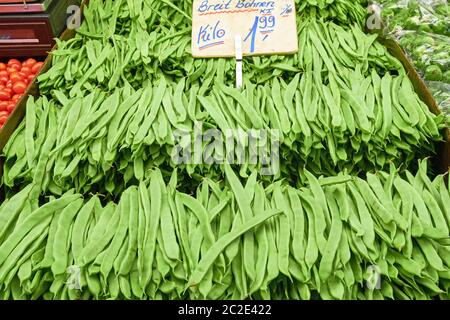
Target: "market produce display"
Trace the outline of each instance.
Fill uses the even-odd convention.
[[[427,81],[426,84],[430,91],[436,99],[438,101],[440,101],[440,107],[443,113],[448,115],[447,116],[447,125],[449,128],[450,112],[450,84],[445,83],[437,81]]]
[[[244,86],[235,90],[235,64],[233,59],[193,59],[190,50],[192,1],[143,0],[131,1],[91,0],[84,11],[84,22],[73,39],[58,42],[50,69],[38,78],[41,97],[27,99],[26,116],[3,150],[4,160],[2,182],[7,198],[0,207],[0,299],[450,299],[450,189],[444,175],[436,176],[423,159],[435,156],[435,144],[444,140],[445,115],[433,115],[417,95],[401,63],[389,53],[373,34],[364,34],[365,0],[296,1],[299,53],[293,55],[244,58]],[[241,164],[173,163],[177,131],[187,132],[193,142],[198,123],[209,129],[246,131],[252,129],[278,132],[280,168],[272,177],[260,175],[260,164],[251,164],[248,158]],[[381,276],[379,283],[371,283],[373,272]],[[236,134],[235,141],[248,145]]]
[[[410,0],[406,1],[390,0],[381,0],[376,2],[382,5],[382,18],[386,23],[390,33],[398,40],[400,44],[406,51],[425,80],[442,82],[446,84],[450,85],[450,60],[449,56],[450,48],[450,8],[447,0]],[[435,97],[444,112],[448,114],[450,103],[449,97],[436,92]]]
[[[450,60],[449,56],[450,48],[450,38],[441,37],[431,34],[412,32],[405,32],[399,42],[401,46],[409,53],[419,70],[424,72],[424,79],[431,81],[438,81],[450,84]]]
[[[379,3],[383,5],[383,18],[390,24],[390,28],[393,29],[401,28],[402,29],[422,31],[445,36],[450,36],[450,10],[447,0],[410,0],[406,1],[390,0],[380,0]]]
[[[0,131],[9,116],[15,108],[18,102],[26,90],[28,86],[34,79],[39,72],[43,64],[42,62],[37,62],[35,59],[31,58],[21,62],[16,59],[11,59],[6,63],[0,62]]]
[[[297,55],[249,58],[244,67],[244,89],[242,93],[226,86],[234,84],[234,62],[230,59],[192,59],[190,52],[190,25],[185,16],[162,2],[154,2],[163,8],[160,14],[175,15],[177,19],[164,19],[149,32],[129,17],[133,14],[125,3],[109,2],[111,12],[122,12],[116,19],[100,15],[94,1],[85,11],[86,23],[82,25],[76,37],[64,43],[60,43],[50,70],[39,78],[41,91],[64,105],[87,106],[89,110],[76,108],[74,112],[59,111],[57,142],[50,133],[48,170],[54,169],[45,180],[43,189],[66,190],[75,182],[76,188],[92,188],[92,184],[106,185],[109,192],[129,181],[133,176],[140,177],[143,168],[164,164],[166,168],[172,167],[170,155],[173,148],[173,131],[177,129],[191,132],[195,121],[205,122],[218,129],[278,129],[281,134],[284,177],[294,181],[300,167],[305,166],[314,173],[332,175],[344,170],[356,174],[367,170],[386,168],[390,162],[408,165],[415,158],[432,154],[433,144],[428,142],[442,140],[439,130],[444,126],[443,117],[435,117],[415,94],[402,66],[376,39],[377,35],[365,35],[357,24],[347,29],[333,22],[307,18],[301,14],[298,27],[300,51]],[[17,177],[29,182],[34,179],[35,167],[30,159],[40,160],[34,154],[27,154],[27,162],[22,156],[23,148],[15,149],[14,144],[23,146],[24,126],[6,149],[6,184],[12,186]],[[37,128],[36,116],[31,115],[28,139],[35,138],[34,145],[40,145],[49,131]],[[93,101],[104,101],[94,88],[111,92],[103,106]],[[111,40],[100,35],[115,29],[110,24],[115,23],[116,31]],[[189,174],[197,173],[193,165],[187,165]],[[182,12],[191,12],[187,4]],[[240,170],[245,177],[247,167]],[[78,120],[81,126],[74,126]],[[84,134],[87,138],[78,140]]]
[[[264,188],[253,173],[243,186],[230,167],[225,165],[226,183],[217,183],[206,178],[193,196],[177,191],[177,171],[166,185],[158,168],[152,171],[147,181],[124,191],[117,205],[111,202],[103,206],[97,195],[84,202],[82,195],[70,192],[41,206],[31,197],[33,185],[29,185],[0,207],[0,220],[4,226],[0,235],[0,281],[3,285],[1,298],[64,299],[248,299],[409,299],[450,298],[448,292],[450,285],[449,209],[450,193],[442,175],[431,181],[426,175],[425,161],[417,175],[406,172],[406,177],[401,177],[393,167],[390,173],[367,174],[366,180],[345,175],[316,179],[311,173],[305,172],[308,182],[302,189],[296,189],[277,182]],[[367,268],[377,265],[382,276],[379,290],[362,286],[368,279]],[[66,268],[80,267],[79,290],[70,290],[66,284]]]

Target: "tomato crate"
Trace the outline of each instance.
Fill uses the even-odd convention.
[[[81,0],[36,0],[32,1],[28,0],[12,1],[0,1],[0,58],[11,57],[44,56],[51,50],[55,43],[54,38],[57,38],[65,28],[66,22],[72,13],[68,9],[73,5],[79,5]]]
[[[29,97],[39,97],[39,92],[37,80],[40,74],[45,73],[50,68],[52,60],[52,53],[57,47],[55,44],[47,56],[35,56],[34,58],[37,60],[43,61],[43,65],[36,77],[29,84],[27,89],[18,102],[14,110],[11,114],[6,122],[0,130],[0,152],[1,152],[11,136],[24,118],[26,109],[26,105]],[[75,36],[75,31],[71,29],[66,29],[60,36],[60,40],[69,40]],[[0,159],[0,177],[3,173],[3,156]],[[83,0],[80,7],[81,13],[87,0]]]

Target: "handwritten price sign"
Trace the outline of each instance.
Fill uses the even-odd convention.
[[[298,46],[294,0],[272,0],[268,1],[260,0],[194,0],[193,11],[192,51],[193,57],[233,57],[235,53],[235,35],[241,35],[243,42],[243,55],[280,54],[290,54],[298,51]]]

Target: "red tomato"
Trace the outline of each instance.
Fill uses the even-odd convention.
[[[6,85],[9,80],[9,78],[4,76],[0,76],[0,84],[2,84],[3,86],[7,86]]]
[[[6,111],[8,106],[10,103],[7,101],[1,101],[0,104],[0,112],[2,111]]]
[[[18,94],[22,94],[26,91],[27,87],[27,84],[25,82],[21,81],[16,81],[18,82],[15,82],[12,89],[13,89],[14,93]]]
[[[18,72],[14,72],[10,74],[10,80],[14,83],[20,81],[24,80],[23,79],[22,75]]]
[[[5,87],[5,85],[1,84],[0,85],[0,91],[4,89]],[[1,82],[1,81],[0,80],[0,82]]]
[[[9,66],[16,65],[20,65],[21,67],[21,62],[19,60],[15,59],[10,59],[7,64]]]
[[[8,118],[8,115],[3,115],[5,116],[0,116],[0,124],[3,125],[5,124]]]
[[[11,100],[14,102],[16,102],[20,100],[22,96],[22,94],[17,94],[13,95]]]
[[[44,63],[42,62],[37,62],[36,64],[32,66],[31,70],[33,74],[37,74],[40,70],[42,67]]]
[[[27,74],[21,71],[18,72],[18,73],[22,78],[23,79],[27,79],[29,74]]]
[[[27,66],[23,67],[22,67],[20,71],[28,76],[29,75],[31,74],[31,68]]]
[[[5,116],[9,115],[8,114],[8,112],[6,111],[0,111],[0,117]]]
[[[7,72],[10,74],[14,72],[16,72],[20,71],[21,67],[16,66],[18,65],[14,65],[12,66],[7,68]]]
[[[7,70],[1,70],[0,73],[0,77],[9,77],[9,74]]]
[[[35,59],[31,58],[30,58],[26,60],[23,64],[26,66],[30,67],[30,68],[36,64],[38,62]]]
[[[9,113],[12,113],[14,110],[16,105],[14,104],[16,103],[10,103],[7,107],[6,111]]]
[[[7,80],[9,81],[6,83],[6,88],[3,90],[7,90],[13,92],[11,91],[12,89],[13,84],[11,80]]]
[[[7,68],[6,64],[2,63],[0,63],[0,70],[6,70]]]
[[[9,101],[11,98],[11,94],[9,93],[4,89],[5,90],[0,91],[0,101]]]
[[[32,74],[27,77],[27,78],[30,84],[34,79],[35,77],[36,76]]]

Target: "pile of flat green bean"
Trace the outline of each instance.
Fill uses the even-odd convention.
[[[58,195],[74,186],[78,192],[100,191],[117,194],[144,178],[148,169],[154,166],[164,167],[170,173],[175,130],[193,131],[193,124],[200,121],[220,130],[277,129],[280,134],[282,166],[275,178],[283,177],[294,184],[300,168],[305,167],[316,175],[334,175],[343,171],[355,174],[386,167],[391,163],[408,166],[413,160],[434,154],[434,142],[443,139],[440,131],[444,125],[444,116],[434,117],[415,93],[401,65],[376,39],[376,35],[366,35],[356,26],[345,28],[331,22],[304,18],[299,25],[299,47],[303,48],[297,55],[281,58],[253,57],[246,64],[243,92],[233,89],[229,84],[234,83],[234,65],[229,59],[197,59],[173,53],[165,55],[168,46],[182,47],[178,38],[165,37],[171,43],[151,44],[155,56],[140,56],[141,50],[122,51],[107,63],[108,52],[127,50],[128,46],[111,46],[105,51],[99,41],[90,39],[85,42],[83,36],[65,42],[66,48],[76,44],[78,49],[66,50],[64,46],[55,52],[53,67],[41,77],[40,90],[50,89],[52,100],[29,104],[26,123],[16,132],[5,149],[6,161],[3,183],[8,186],[35,181],[42,183],[43,189]],[[199,166],[188,164],[183,167],[189,175],[199,179],[206,174],[220,179],[221,169],[216,166]],[[54,110],[57,136],[49,134],[50,109]],[[117,67],[118,57],[135,56],[130,66]],[[246,177],[257,165],[248,165],[241,168],[241,176]],[[39,147],[46,140],[49,151],[42,155]],[[145,77],[127,70],[143,70]],[[67,61],[66,53],[76,59]],[[83,64],[82,68],[71,68]]]
[[[368,1],[364,0],[355,0],[351,1],[345,0],[295,0],[295,3],[298,14],[302,17],[306,16],[308,17],[313,16],[317,16],[323,19],[335,21],[342,25],[346,25],[354,23],[358,23],[361,27],[364,23],[367,15],[367,9]]]
[[[126,189],[117,205],[110,201],[103,207],[99,195],[83,200],[81,195],[69,191],[59,198],[51,198],[40,207],[33,195],[36,186],[29,185],[0,206],[0,289],[2,299],[289,299],[449,299],[450,277],[449,207],[450,193],[442,175],[431,181],[426,175],[425,161],[416,177],[407,171],[403,179],[394,167],[387,173],[368,174],[365,180],[345,175],[316,179],[310,172],[304,172],[308,182],[303,188],[296,189],[279,182],[264,188],[253,173],[243,185],[229,166],[225,165],[226,181],[219,183],[206,178],[193,196],[177,190],[177,171],[173,172],[170,182],[166,185],[159,170],[155,169],[146,181]]]
[[[186,170],[187,174],[201,178],[206,174],[220,179],[222,167],[214,165],[195,164],[193,155],[188,163],[181,165],[173,161],[172,156],[182,141],[176,141],[176,130],[189,133],[191,149],[196,138],[194,127],[196,123],[204,123],[203,132],[210,128],[220,129],[223,134],[232,129],[237,133],[254,129],[277,130],[281,147],[279,152],[281,167],[271,179],[285,178],[294,185],[300,170],[305,167],[316,175],[333,175],[344,171],[354,174],[388,167],[390,163],[407,166],[418,158],[425,157],[433,152],[433,142],[441,139],[440,129],[444,126],[444,117],[435,117],[414,92],[407,76],[391,76],[387,74],[381,79],[376,72],[365,78],[358,73],[348,74],[353,84],[348,87],[330,72],[328,85],[323,84],[313,71],[309,70],[300,78],[298,74],[289,84],[276,78],[263,85],[256,85],[246,82],[242,91],[218,83],[213,85],[208,95],[202,95],[197,86],[186,92],[185,81],[170,82],[163,77],[154,85],[136,91],[130,87],[116,90],[109,96],[97,89],[84,97],[68,98],[60,90],[53,93],[60,99],[58,104],[43,98],[28,101],[26,119],[13,135],[4,150],[6,157],[2,182],[7,187],[33,182],[41,185],[43,192],[50,191],[57,196],[74,187],[79,192],[86,193],[95,191],[117,195],[127,187],[145,179],[152,167],[159,166],[168,170],[179,167]],[[251,165],[247,155],[239,174],[244,177],[261,168],[261,163]],[[236,134],[235,143],[241,142]],[[203,141],[204,146],[211,141]]]
[[[190,49],[190,20],[183,14],[185,7],[175,8],[164,1],[151,2],[162,12],[141,12],[127,3],[106,1],[109,15],[105,15],[95,0],[85,11],[86,19],[75,38],[61,43],[54,54],[53,67],[40,78],[40,91],[67,107],[85,105],[93,99],[80,100],[99,89],[108,93],[108,104],[114,99],[111,109],[118,110],[115,116],[106,104],[71,112],[64,111],[59,113],[64,118],[58,121],[59,131],[67,139],[55,141],[49,158],[48,175],[43,191],[49,186],[59,194],[75,185],[78,191],[85,192],[96,183],[106,185],[109,193],[118,194],[130,183],[138,182],[152,166],[162,166],[170,172],[174,129],[191,131],[196,120],[218,129],[278,129],[282,137],[282,167],[276,178],[284,177],[294,184],[300,167],[305,166],[316,175],[333,175],[343,171],[354,174],[387,167],[391,163],[408,167],[415,159],[433,155],[435,142],[443,139],[440,131],[445,125],[443,116],[435,117],[415,94],[400,62],[389,54],[384,46],[377,41],[377,35],[364,35],[357,18],[348,26],[341,26],[321,13],[328,12],[327,6],[353,7],[356,2],[336,1],[326,4],[312,1],[296,6],[300,15],[298,22],[299,50],[297,55],[246,58],[244,65],[244,92],[234,90],[235,67],[232,59],[192,59]],[[10,187],[23,177],[26,182],[33,181],[34,173],[30,162],[23,159],[23,134],[19,133],[6,150],[7,162],[6,171],[12,172],[3,181]],[[195,166],[189,164],[185,166],[189,175],[200,178],[206,174],[220,178],[221,170],[214,166]],[[132,99],[124,99],[119,88],[136,91]],[[240,173],[245,178],[255,165],[241,167]],[[28,140],[33,135],[37,140],[36,127],[28,129]],[[154,27],[147,30],[140,20],[149,22]],[[306,17],[305,11],[317,10],[316,14]],[[112,32],[111,37],[98,36],[106,31]],[[105,119],[97,123],[85,120]],[[72,133],[81,127],[86,131]],[[75,139],[82,134],[86,138],[81,140]],[[67,104],[68,99],[79,102]],[[90,129],[99,135],[90,135]],[[72,125],[79,120],[81,126]],[[128,131],[127,122],[133,127]],[[31,118],[32,125],[38,123]]]
[[[191,54],[191,21],[186,17],[184,12],[192,12],[181,7],[182,14],[162,1],[152,1],[152,5],[163,7],[162,11],[143,11],[131,17],[126,14],[130,10],[124,1],[106,1],[106,8],[97,8],[105,5],[100,1],[93,1],[86,9],[85,15],[86,20],[78,30],[75,38],[63,42],[58,40],[58,49],[53,54],[53,67],[39,78],[41,92],[47,94],[54,88],[64,88],[73,96],[82,91],[100,87],[106,90],[112,90],[118,85],[130,84],[136,89],[141,88],[146,81],[155,81],[162,73],[176,81],[186,77],[188,85],[197,84],[207,90],[212,78],[230,85],[234,85],[235,69],[234,59],[194,59]],[[308,64],[316,52],[312,42],[321,47],[317,54],[325,59],[352,69],[359,63],[363,64],[363,72],[366,72],[368,65],[386,70],[402,70],[401,64],[386,52],[386,48],[374,41],[377,35],[368,36],[363,33],[359,24],[354,21],[340,25],[332,21],[312,18],[316,15],[303,13],[299,15],[297,30],[299,37],[299,47],[304,48],[295,55],[245,58],[244,63],[244,76],[254,83],[263,83],[272,78],[282,76],[287,80],[293,78],[296,73],[306,70]],[[104,14],[104,9],[108,12],[125,12],[123,19],[114,14]],[[340,1],[354,7],[356,2]],[[124,28],[125,20],[129,23],[130,27]],[[144,19],[148,24],[138,23]],[[335,66],[338,72],[340,65]],[[107,9],[109,5],[114,7]]]
[[[245,57],[244,62],[244,88],[234,89],[235,67],[233,59],[192,59],[190,46],[192,0],[91,0],[84,12],[85,20],[74,39],[58,42],[50,70],[38,78],[42,97],[27,100],[26,117],[3,150],[5,159],[1,183],[7,195],[0,207],[0,299],[450,299],[450,191],[442,175],[430,180],[426,161],[416,161],[434,155],[434,143],[443,139],[444,115],[434,116],[416,94],[402,66],[374,36],[363,33],[366,1],[334,0],[296,1],[299,53],[287,56]],[[241,165],[174,164],[172,158],[176,143],[175,131],[188,132],[194,142],[196,126],[200,123],[207,129],[247,131],[253,129],[278,130],[280,144],[280,171],[272,177],[260,176],[260,166],[245,162]]]

